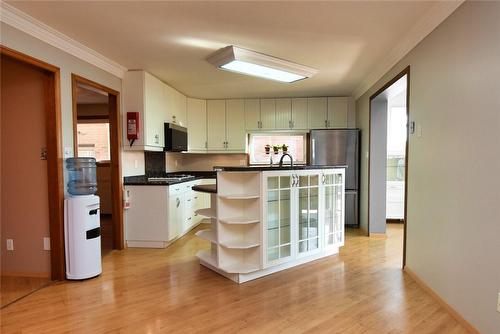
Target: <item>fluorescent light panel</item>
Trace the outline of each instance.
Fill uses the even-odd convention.
[[[309,67],[259,53],[253,51],[240,48],[233,46],[229,46],[219,50],[208,58],[207,61],[219,68],[226,70],[248,75],[289,83],[304,79],[310,77],[315,74],[318,70]]]

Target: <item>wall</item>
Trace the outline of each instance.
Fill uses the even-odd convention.
[[[500,96],[498,92],[500,85],[500,2],[466,2],[406,56],[357,101],[357,122],[364,132],[363,141],[361,214],[362,225],[366,227],[366,200],[368,135],[368,101],[370,96],[410,64],[410,118],[422,128],[422,136],[410,135],[409,152],[407,266],[467,320],[483,333],[497,333],[500,326],[500,314],[496,310],[497,297],[500,290],[500,225],[499,221],[500,213]]]
[[[2,93],[1,106],[1,144],[1,208],[1,271],[3,276],[23,276],[50,277],[50,252],[43,249],[43,238],[49,236],[49,228],[47,160],[40,160],[40,149],[46,146],[45,107],[45,100],[47,75],[32,67],[6,57],[2,57],[1,64],[1,89]],[[14,251],[5,251],[6,239],[14,239]]]
[[[238,166],[247,164],[247,154],[206,154],[166,153],[165,160],[166,158],[166,168],[168,172],[183,171],[212,171],[214,166]]]
[[[5,46],[51,64],[60,68],[60,83],[61,89],[60,93],[61,105],[62,139],[63,147],[67,150],[73,151],[73,140],[72,91],[71,74],[74,73],[80,76],[96,82],[120,92],[121,92],[121,80],[113,75],[90,64],[45,43],[2,22],[0,27],[1,29],[1,43]],[[131,160],[124,157],[123,161],[127,161]]]

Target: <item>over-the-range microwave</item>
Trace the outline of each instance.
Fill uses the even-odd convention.
[[[164,123],[164,136],[165,140],[164,151],[176,152],[187,151],[188,149],[188,145],[187,128],[178,125],[173,123]]]

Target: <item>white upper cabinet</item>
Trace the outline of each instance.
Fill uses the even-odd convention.
[[[226,109],[226,100],[207,100],[207,149],[210,151],[222,151],[226,150],[226,123],[225,119]]]
[[[308,106],[309,128],[314,129],[327,128],[327,97],[316,97],[314,98],[308,98],[307,102]]]
[[[276,129],[289,129],[293,128],[292,123],[292,103],[290,98],[281,98],[276,100],[276,112],[275,116],[276,122]]]
[[[246,130],[259,130],[261,125],[260,118],[260,100],[258,99],[247,99],[244,101],[245,121],[245,126]]]
[[[261,99],[260,104],[261,106],[260,111],[261,121],[261,125],[260,129],[263,130],[271,130],[276,128],[276,100],[274,99]]]
[[[174,101],[173,117],[174,123],[175,123],[184,127],[188,126],[187,125],[187,100],[186,96],[176,90],[174,90]]]
[[[291,101],[291,121],[292,129],[308,129],[308,117],[307,102],[307,98],[293,98]]]
[[[144,75],[144,91],[145,93],[144,100],[145,141],[146,145],[150,146],[163,147],[164,145],[164,125],[163,125],[166,109],[165,110],[164,99],[163,84],[160,80],[145,72]]]
[[[348,119],[349,101],[349,97],[328,97],[328,128],[348,128]]]
[[[187,98],[187,117],[188,139],[188,151],[194,151],[192,152],[201,151],[206,151],[207,139],[207,121],[206,100],[199,99]]]
[[[243,99],[239,99],[230,100],[226,100],[226,149],[229,151],[237,151],[244,152],[246,148],[245,114],[245,103]]]

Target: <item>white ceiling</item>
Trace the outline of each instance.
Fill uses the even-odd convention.
[[[13,6],[113,60],[129,69],[145,69],[189,96],[207,98],[293,96],[350,95],[370,73],[407,35],[431,10],[435,3],[430,1],[302,2],[84,2],[7,1]],[[290,84],[279,83],[218,70],[204,60],[217,49],[228,45],[235,45],[316,68],[320,71],[312,78]]]

